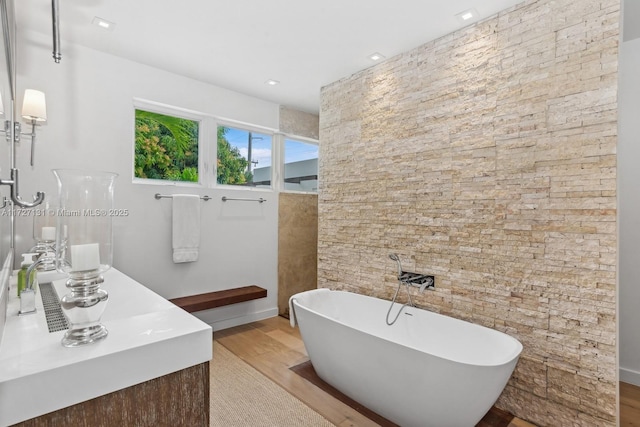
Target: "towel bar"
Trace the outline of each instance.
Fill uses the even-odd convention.
[[[231,198],[224,196],[220,199],[224,202],[229,201],[255,201],[261,203],[268,201],[262,197],[258,199],[242,198]]]
[[[159,193],[156,193],[154,197],[159,200],[159,199],[164,198],[173,198],[173,195],[163,195]],[[212,198],[207,195],[203,196],[200,196],[200,199],[207,201],[211,199]]]

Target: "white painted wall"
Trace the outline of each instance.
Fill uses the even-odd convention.
[[[619,359],[621,380],[640,386],[640,38],[621,44],[620,54],[619,97],[618,187],[619,195],[619,296],[620,354]]]
[[[249,189],[192,188],[132,183],[132,170],[134,127],[133,98],[141,98],[274,129],[278,127],[279,106],[274,104],[66,42],[62,44],[63,60],[56,65],[51,57],[51,39],[40,34],[18,31],[18,94],[28,87],[44,91],[47,97],[48,123],[39,129],[35,168],[28,167],[29,143],[22,143],[18,155],[18,163],[22,173],[20,191],[25,199],[39,189],[54,197],[58,192],[51,168],[79,168],[111,171],[119,174],[115,189],[116,208],[129,209],[129,217],[114,218],[114,266],[164,297],[170,298],[252,284],[268,289],[268,298],[198,313],[199,317],[217,329],[277,315],[277,198],[272,191]],[[202,203],[200,259],[196,263],[176,264],[172,262],[171,235],[171,199],[156,200],[153,196],[156,192],[207,194],[214,199]],[[20,218],[17,225],[16,253],[25,252],[32,244],[32,218]],[[222,195],[237,197],[262,196],[268,203],[221,202]]]

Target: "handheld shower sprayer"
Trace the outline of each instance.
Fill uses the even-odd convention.
[[[399,280],[402,275],[402,271],[403,273],[401,262],[399,256],[395,253],[390,253],[389,256],[390,259],[397,262],[398,272],[398,278]]]

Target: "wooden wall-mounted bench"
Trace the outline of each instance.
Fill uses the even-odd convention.
[[[200,294],[170,299],[169,301],[190,313],[203,310],[224,306],[266,297],[268,293],[266,289],[254,285],[242,287]]]

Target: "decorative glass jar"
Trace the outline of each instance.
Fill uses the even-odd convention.
[[[117,173],[59,169],[52,171],[58,180],[58,203],[56,227],[56,269],[69,276],[66,285],[70,292],[61,299],[62,309],[70,325],[61,343],[67,348],[95,342],[106,338],[108,331],[100,321],[106,307],[108,295],[100,286],[103,281],[102,273],[111,268],[113,257],[113,241],[112,218],[114,185]]]
[[[56,269],[55,260],[56,224],[56,210],[52,207],[47,199],[40,207],[34,210],[33,225],[33,238],[36,244],[29,252],[37,254],[37,259],[41,261],[37,268],[40,271],[48,271]]]

